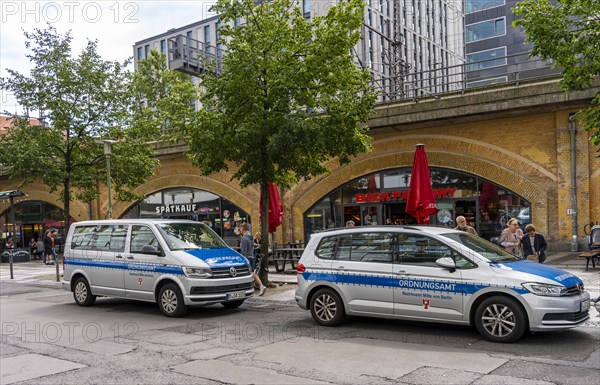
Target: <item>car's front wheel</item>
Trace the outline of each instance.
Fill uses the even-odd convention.
[[[163,314],[169,317],[180,317],[186,314],[188,307],[184,303],[183,296],[180,289],[176,284],[172,283],[168,283],[162,287],[159,293],[158,298],[158,304],[160,309]]]
[[[333,290],[328,288],[324,288],[319,290],[311,297],[310,306],[311,314],[314,320],[318,323],[325,326],[334,326],[341,323],[345,316],[345,312],[343,303],[339,295]]]
[[[476,326],[480,334],[486,339],[493,342],[514,342],[521,338],[527,330],[528,319],[525,312],[521,305],[515,300],[504,296],[496,296],[485,299],[478,307],[475,314],[475,320]]]

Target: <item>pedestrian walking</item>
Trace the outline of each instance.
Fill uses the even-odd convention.
[[[521,240],[523,237],[523,231],[519,228],[517,219],[513,218],[508,221],[508,227],[503,230],[500,236],[499,241],[500,245],[507,251],[518,256],[522,256]]]
[[[465,232],[468,232],[469,234],[478,235],[476,231],[473,227],[468,225],[465,217],[463,216],[457,216],[456,219],[457,226],[454,228]]]
[[[543,264],[546,259],[545,251],[547,247],[547,243],[544,236],[541,234],[536,232],[536,227],[532,224],[528,224],[525,228],[526,235],[523,237],[521,241],[523,249],[523,255],[528,258],[532,255],[537,257],[539,262]]]
[[[255,282],[259,287],[259,296],[262,296],[265,292],[266,288],[256,273],[254,261],[254,242],[250,233],[248,224],[242,223],[240,226],[242,237],[240,245],[240,251],[243,256],[247,258],[250,263],[253,276]]]

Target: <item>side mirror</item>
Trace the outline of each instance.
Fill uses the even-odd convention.
[[[151,245],[146,245],[142,247],[142,254],[146,254],[153,255],[162,256],[162,251],[159,251],[155,246]]]
[[[452,258],[448,257],[444,257],[436,260],[436,264],[442,267],[448,269],[452,274],[455,270],[456,272],[456,267],[455,262]]]

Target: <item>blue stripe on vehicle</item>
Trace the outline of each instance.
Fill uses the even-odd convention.
[[[381,276],[359,275],[331,273],[316,273],[308,271],[302,274],[304,279],[308,281],[324,281],[339,284],[362,285],[366,286],[387,287],[411,290],[417,290],[448,293],[458,293],[464,295],[473,294],[478,291],[493,285],[481,283],[467,283],[455,281],[433,280],[426,280],[403,278]],[[520,294],[525,294],[529,292],[521,287],[501,286],[506,288],[511,289]]]
[[[567,287],[574,286],[582,282],[578,277],[566,271],[557,268],[526,260],[525,260],[501,264],[490,264],[491,267],[501,269],[506,269],[525,273],[534,275],[555,281],[556,282]]]
[[[100,260],[86,260],[66,258],[64,262],[66,266],[68,265],[103,268],[122,270],[164,273],[178,275],[184,275],[181,266],[150,264],[137,263]]]
[[[200,259],[209,265],[210,268],[223,268],[242,265],[247,266],[249,261],[240,254],[231,248],[219,248],[217,249],[202,249],[186,250],[186,253]]]

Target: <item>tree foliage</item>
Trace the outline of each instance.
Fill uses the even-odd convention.
[[[596,0],[526,0],[519,3],[514,10],[519,17],[514,24],[523,27],[527,35],[527,41],[533,44],[532,54],[546,60],[551,59],[557,67],[561,68],[563,76],[562,85],[566,91],[585,89],[597,81],[600,74],[600,2]],[[592,106],[575,117],[582,120],[585,130],[593,131],[592,138],[592,143],[600,148],[600,93],[597,93]]]
[[[35,125],[26,117],[11,116],[13,125],[0,139],[0,162],[8,167],[10,178],[23,179],[24,183],[40,180],[49,187],[51,192],[59,192],[64,205],[66,223],[70,215],[70,202],[74,199],[90,201],[99,195],[98,186],[106,180],[107,170],[102,146],[96,142],[102,137],[121,141],[113,146],[111,174],[117,198],[125,200],[134,198],[130,190],[144,181],[151,174],[156,162],[152,157],[153,152],[136,130],[128,130],[127,124],[131,123],[131,74],[126,69],[128,61],[120,63],[102,60],[98,54],[96,41],[88,41],[87,45],[76,58],[71,55],[72,38],[69,32],[61,36],[52,26],[44,30],[36,29],[31,33],[25,32],[26,46],[30,52],[27,56],[34,65],[28,76],[8,68],[9,77],[0,80],[0,87],[14,94],[19,104],[28,110],[43,117],[42,125]]]
[[[197,121],[187,132],[189,136],[190,158],[206,174],[227,169],[232,162],[237,168],[233,177],[240,180],[242,186],[259,184],[261,188],[262,218],[267,218],[268,202],[267,185],[271,183],[286,186],[327,171],[324,162],[334,157],[346,164],[354,156],[370,149],[367,127],[360,124],[366,121],[374,105],[375,96],[368,86],[370,76],[367,70],[358,70],[350,52],[359,39],[364,7],[362,0],[351,0],[332,6],[326,16],[305,20],[297,2],[290,0],[259,2],[252,0],[220,0],[214,8],[220,15],[221,26],[218,34],[227,47],[220,72],[208,71],[202,78],[200,97],[203,106]],[[263,237],[262,254],[266,255],[267,237]],[[262,223],[262,233],[267,234],[267,220]],[[240,26],[235,27],[235,20],[241,20]]]

